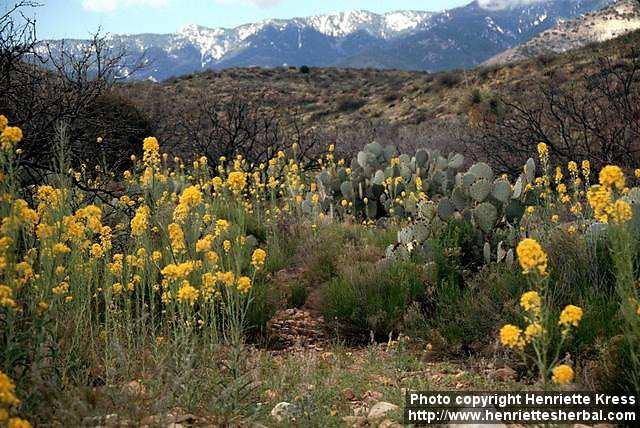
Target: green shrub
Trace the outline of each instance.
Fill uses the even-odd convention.
[[[450,71],[448,72],[444,72],[439,75],[437,83],[441,86],[443,86],[447,88],[451,88],[457,85],[462,82],[462,77],[460,72],[454,71]]]
[[[338,112],[350,112],[358,110],[366,104],[366,100],[360,98],[356,98],[344,97],[338,103],[337,108]]]
[[[488,266],[482,271],[472,277],[461,287],[457,282],[441,281],[438,285],[432,303],[433,307],[427,309],[432,313],[428,320],[430,328],[439,332],[449,345],[450,351],[455,352],[462,350],[475,349],[489,344],[495,340],[496,332],[502,324],[516,320],[520,296],[527,288],[527,283],[523,275],[503,263],[495,263]]]
[[[298,308],[302,307],[305,303],[308,295],[308,291],[306,286],[304,283],[299,282],[292,284],[289,289],[287,306],[290,308],[293,307]]]
[[[338,333],[346,335],[349,339],[364,340],[372,331],[376,339],[383,340],[393,333],[397,333],[402,330],[404,316],[411,303],[421,299],[425,293],[425,274],[422,268],[411,263],[399,262],[379,262],[377,263],[360,263],[342,267],[341,275],[329,282],[324,291],[325,319],[330,326],[336,329]]]

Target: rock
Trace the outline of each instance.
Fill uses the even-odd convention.
[[[272,319],[267,323],[267,327],[269,334],[276,342],[285,348],[304,348],[325,343],[327,339],[324,329],[324,320],[322,316],[317,316],[308,311],[294,308],[278,311]]]
[[[509,381],[516,380],[517,376],[517,372],[509,367],[505,367],[498,369],[491,374],[490,377],[496,380],[501,382],[505,382]]]
[[[345,399],[349,401],[351,401],[355,400],[356,397],[354,391],[350,388],[346,388],[346,389],[342,391],[342,394]]]
[[[300,409],[296,405],[286,402],[280,402],[273,408],[271,412],[271,416],[278,422],[282,422],[286,420],[294,420],[300,416]]]
[[[173,422],[178,423],[182,423],[193,424],[197,422],[197,419],[195,415],[189,414],[183,414],[181,415],[176,415],[174,418]]]
[[[369,391],[366,391],[363,397],[364,401],[371,402],[376,402],[381,400],[383,396],[382,392],[367,390]]]
[[[369,420],[380,418],[385,416],[389,412],[398,409],[398,406],[394,404],[382,401],[380,401],[372,406],[369,412],[368,417]]]
[[[575,424],[571,427],[574,428],[592,428],[591,426],[583,424]]]
[[[368,409],[367,407],[359,406],[353,409],[354,416],[359,417],[366,417],[368,413]]]

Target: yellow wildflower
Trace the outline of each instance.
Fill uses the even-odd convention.
[[[516,252],[518,256],[519,262],[525,274],[529,273],[534,270],[536,270],[542,275],[546,275],[547,263],[547,256],[546,254],[538,242],[530,238],[528,238],[521,241],[516,248]]]
[[[620,167],[611,165],[607,165],[600,171],[599,178],[599,183],[603,186],[610,188],[615,188],[621,191],[625,186],[625,178],[623,173]]]
[[[199,291],[195,287],[191,286],[187,280],[184,280],[181,285],[180,289],[178,291],[177,296],[177,300],[181,302],[186,302],[192,304],[194,304],[198,297]]]
[[[540,158],[546,158],[548,155],[548,147],[544,142],[540,142],[537,146],[537,150]]]
[[[184,278],[191,274],[194,270],[198,269],[200,263],[193,261],[188,261],[183,263],[175,264],[170,264],[166,266],[161,270],[161,274],[169,279],[174,280],[181,278]]]
[[[12,149],[15,145],[21,141],[23,137],[22,130],[17,127],[6,126],[0,134],[0,140],[2,149],[7,151]]]
[[[175,223],[171,223],[168,227],[168,232],[171,243],[171,248],[176,252],[182,252],[186,250],[186,245],[184,239],[184,234],[180,226]]]
[[[3,284],[0,284],[0,307],[15,307],[16,304],[13,298],[13,290],[9,287]]]
[[[194,186],[190,186],[185,189],[182,193],[180,197],[179,203],[185,206],[190,209],[195,207],[202,202],[202,194],[198,187]]]
[[[150,210],[148,206],[144,205],[136,210],[135,214],[130,223],[131,229],[131,234],[134,236],[139,236],[143,235],[149,226],[149,222]]]
[[[4,373],[0,370],[0,403],[8,407],[17,406],[20,402],[17,398],[15,394],[15,385],[11,379]]]
[[[91,248],[90,253],[92,257],[97,259],[102,257],[104,253],[102,246],[96,243],[91,246]]]
[[[155,137],[148,137],[143,140],[143,161],[147,166],[151,166],[158,165],[160,161],[159,151],[160,149],[158,141]]]
[[[524,293],[521,297],[520,302],[521,307],[526,311],[530,312],[536,315],[539,314],[541,307],[541,299],[539,295],[536,291],[529,291]]]
[[[620,199],[615,202],[611,210],[611,217],[614,222],[619,224],[624,223],[631,219],[633,216],[633,212],[632,208],[630,204],[624,200]]]
[[[254,267],[256,270],[260,269],[264,266],[267,255],[266,251],[262,249],[259,248],[255,250],[254,251],[251,258],[251,263]]]
[[[521,329],[516,326],[510,324],[506,324],[501,328],[500,333],[500,340],[503,345],[509,348],[516,349],[522,349],[524,346],[524,341],[522,337],[522,333]]]
[[[54,254],[60,254],[69,253],[71,250],[66,244],[62,243],[57,243],[53,246],[52,250]]]
[[[204,252],[210,250],[213,243],[214,238],[212,235],[208,234],[203,237],[196,242],[196,252]]]
[[[555,367],[552,371],[552,381],[556,384],[567,384],[572,382],[574,378],[574,373],[573,369],[569,366],[565,364],[562,364]]]
[[[228,186],[234,193],[238,193],[242,191],[246,185],[246,174],[241,171],[234,171],[229,174],[227,181]]]
[[[237,283],[237,290],[243,293],[247,293],[251,288],[251,280],[248,276],[243,276],[238,278]]]
[[[558,324],[559,324],[567,328],[571,326],[577,327],[583,315],[583,310],[579,307],[572,305],[567,305],[563,310],[560,315]]]
[[[526,341],[529,342],[538,337],[541,336],[544,331],[543,327],[539,324],[539,323],[535,322],[533,323],[528,325],[526,328],[524,333]]]

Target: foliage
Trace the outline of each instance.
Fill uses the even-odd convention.
[[[605,375],[621,377],[610,388],[637,390],[638,355],[637,225],[640,170],[631,177],[614,164],[593,173],[589,161],[552,166],[547,145],[538,144],[538,162],[529,159],[515,181],[496,176],[489,164],[478,162],[466,167],[463,156],[419,149],[411,156],[371,142],[347,166],[330,145],[313,170],[298,159],[295,147],[275,153],[257,168],[241,155],[219,158],[213,168],[205,155],[188,162],[162,152],[161,142],[150,136],[142,141],[129,169],[118,175],[102,169],[92,177],[72,169],[64,149],[68,128],[60,128],[57,167],[48,182],[26,188],[20,185],[23,131],[0,115],[1,212],[0,245],[1,366],[25,398],[18,412],[36,414],[34,421],[44,420],[46,404],[87,383],[122,385],[152,360],[163,361],[162,374],[170,385],[194,384],[186,394],[175,387],[160,406],[194,406],[195,396],[211,386],[200,374],[216,380],[220,405],[215,410],[227,421],[246,413],[252,390],[252,373],[247,370],[251,343],[259,344],[275,311],[289,305],[305,307],[313,297],[334,337],[349,341],[390,340],[408,332],[423,338],[444,338],[448,353],[479,352],[496,339],[523,358],[524,366],[546,387],[571,382],[589,357],[611,355],[603,369]],[[113,199],[96,197],[83,189],[92,183],[118,184]],[[294,288],[281,287],[281,269],[292,271]],[[222,356],[212,363],[211,354]]]
[[[342,273],[329,282],[325,290],[325,319],[342,334],[367,340],[370,331],[377,339],[384,339],[401,331],[404,315],[411,304],[424,297],[425,289],[421,267],[408,263],[385,263],[379,264],[361,263],[356,265],[342,268]]]

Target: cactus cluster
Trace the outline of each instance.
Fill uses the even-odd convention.
[[[464,221],[472,225],[475,235],[476,246],[483,256],[485,263],[493,261],[513,263],[513,246],[517,239],[517,226],[524,213],[526,204],[532,196],[524,190],[535,180],[535,163],[531,158],[525,166],[523,172],[513,184],[505,177],[496,177],[492,168],[483,162],[475,163],[465,172],[457,172],[453,178],[451,188],[443,187],[437,197],[419,204],[418,216],[414,223],[402,229],[398,234],[398,242],[387,249],[387,257],[408,258],[412,252],[418,251],[423,258],[429,259],[431,251],[427,242],[428,238],[437,235],[436,231],[441,230],[444,224],[454,219]]]
[[[383,147],[377,141],[367,145],[351,161],[349,165],[331,164],[324,168],[317,177],[317,183],[320,193],[337,209],[345,209],[357,217],[372,219],[383,217],[412,218],[416,215],[419,202],[449,192],[453,185],[455,176],[464,163],[464,157],[459,154],[452,154],[447,157],[442,156],[439,151],[417,150],[414,155],[400,154],[394,146]]]

